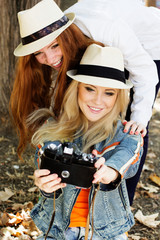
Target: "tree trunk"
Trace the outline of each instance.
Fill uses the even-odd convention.
[[[0,88],[0,111],[3,113],[8,113],[8,104],[12,87],[12,82],[13,84],[15,65],[16,59],[13,54],[14,49],[15,49],[20,42],[20,38],[18,22],[17,17],[17,12],[27,9],[33,6],[41,0],[0,0],[0,7],[1,11],[0,18],[0,28],[1,32],[0,37]],[[60,0],[55,1],[59,4],[60,4]]]
[[[156,0],[147,0],[145,2],[147,7],[148,6],[154,6],[155,8],[156,4]]]

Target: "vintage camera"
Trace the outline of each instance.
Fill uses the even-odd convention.
[[[88,154],[81,152],[75,143],[68,142],[60,143],[58,146],[52,143],[46,148],[41,156],[41,160],[40,167],[42,169],[49,169],[51,173],[57,173],[60,178],[61,176],[62,182],[70,184],[81,187],[86,188],[90,187],[92,184],[93,176],[96,171],[96,167],[95,169],[94,164],[95,163],[97,159],[96,158],[93,154]]]

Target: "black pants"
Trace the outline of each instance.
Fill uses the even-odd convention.
[[[147,128],[147,133],[145,137],[144,138],[143,154],[141,158],[141,160],[138,171],[137,171],[136,175],[131,178],[126,180],[127,187],[130,203],[130,205],[132,205],[135,192],[137,184],[139,180],[142,170],[146,157],[148,148],[148,134],[149,134],[148,130],[149,122]],[[155,100],[157,95],[157,94],[160,87],[160,60],[156,61],[155,62],[157,67],[159,79],[159,82],[156,87],[156,93]],[[131,115],[130,106],[132,104],[130,103],[128,108],[126,116],[126,120],[130,121],[130,113]],[[131,90],[131,101],[132,103],[133,97],[133,90]],[[152,79],[151,80],[152,82]]]

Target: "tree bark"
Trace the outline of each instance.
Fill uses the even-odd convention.
[[[156,0],[146,0],[145,2],[146,6],[154,6],[155,8],[156,4]]]
[[[13,54],[14,49],[16,48],[21,41],[20,39],[19,28],[17,17],[17,14],[19,11],[27,9],[33,6],[41,0],[0,0],[0,7],[1,11],[0,18],[0,28],[1,32],[0,37],[0,88],[0,112],[4,113],[8,113],[8,104],[12,87],[12,85],[14,78],[14,74],[16,59]],[[60,4],[60,0],[56,0],[57,3]]]

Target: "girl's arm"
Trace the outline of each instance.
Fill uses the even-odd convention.
[[[100,181],[101,183],[108,184],[112,182],[116,181],[116,179],[120,177],[120,179],[125,178],[129,178],[135,175],[138,169],[138,168],[143,150],[142,146],[143,144],[143,140],[141,136],[139,135],[132,135],[127,134],[124,138],[120,143],[120,144],[116,146],[114,150],[110,150],[113,152],[112,153],[108,158],[108,153],[103,153],[103,150],[102,152],[97,154],[97,150],[93,150],[93,154],[99,156],[104,156],[99,158],[99,160],[95,163],[95,167],[99,170],[94,174],[94,178],[93,183],[96,183]]]

